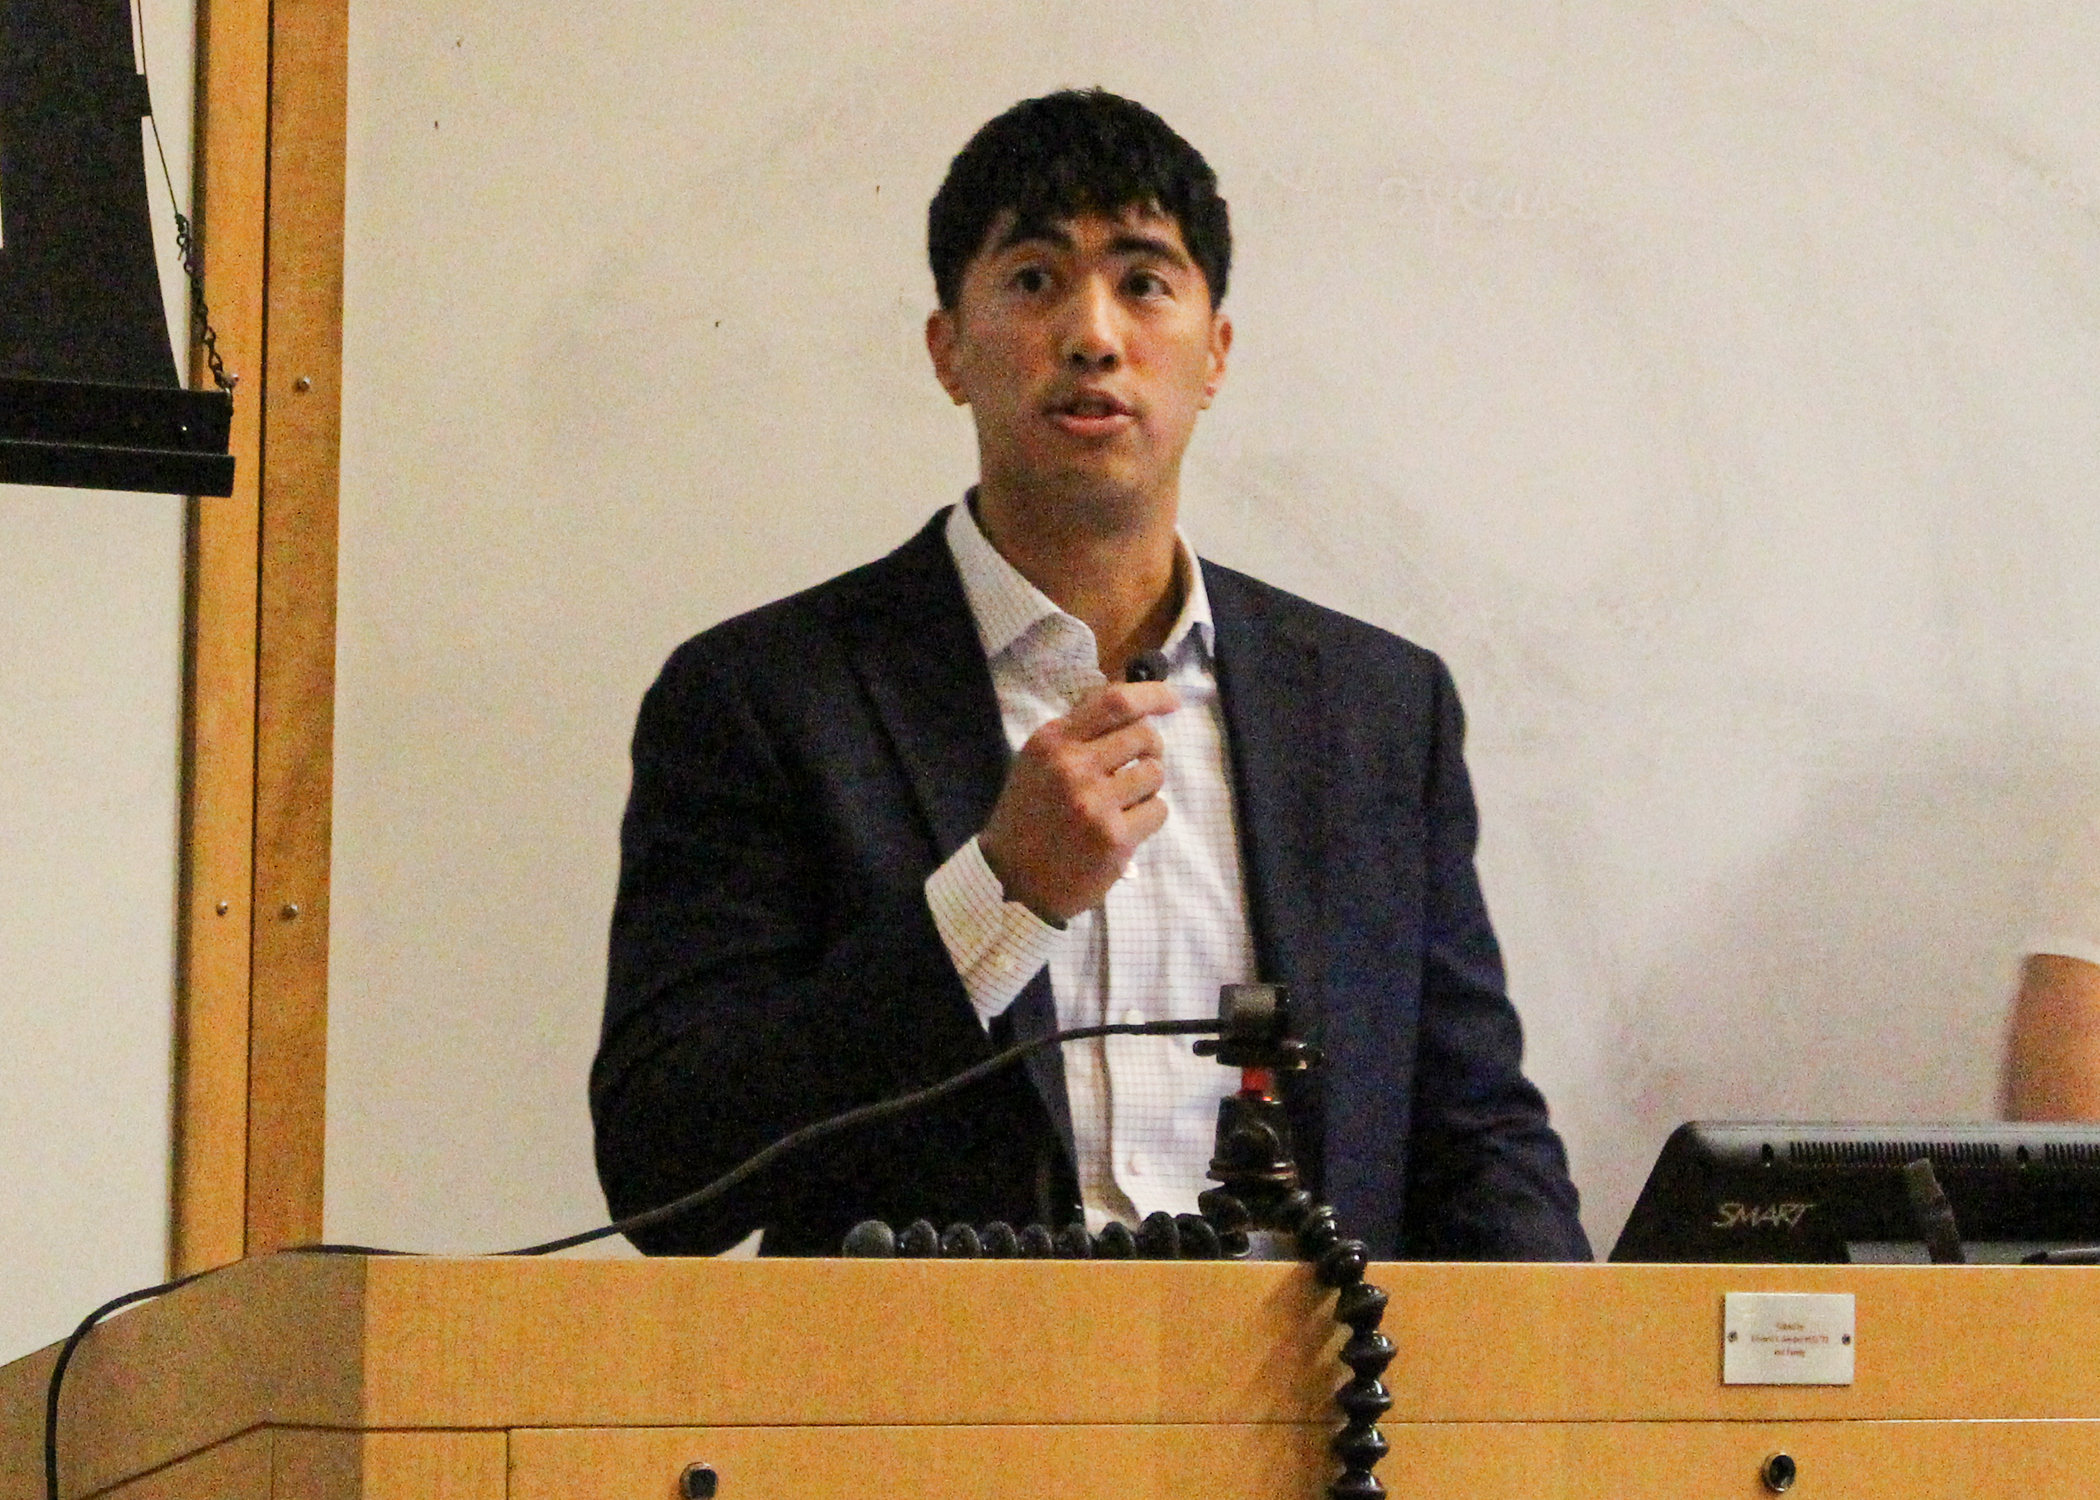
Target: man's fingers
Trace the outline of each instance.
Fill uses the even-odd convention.
[[[1165,683],[1140,682],[1111,684],[1083,698],[1063,719],[1066,734],[1077,740],[1090,741],[1121,727],[1139,722],[1149,717],[1173,712],[1180,704],[1179,694]]]
[[[1126,830],[1134,847],[1146,841],[1161,828],[1168,819],[1169,809],[1165,800],[1155,795],[1147,798],[1128,808],[1125,814]]]
[[[1087,696],[1065,716],[1041,727],[1023,748],[979,841],[986,860],[1008,895],[1056,922],[1097,902],[1125,867],[1133,850],[1164,825],[1169,811],[1160,794],[1164,786],[1164,740],[1151,720],[1179,707],[1179,695],[1162,683],[1113,684]]]
[[[1164,741],[1156,727],[1148,720],[1142,720],[1110,731],[1074,748],[1085,764],[1100,773],[1110,773],[1130,762],[1141,759],[1157,760],[1164,755]]]
[[[1143,757],[1129,760],[1109,777],[1109,784],[1118,807],[1127,810],[1148,799],[1155,798],[1165,785],[1164,769],[1157,758]]]

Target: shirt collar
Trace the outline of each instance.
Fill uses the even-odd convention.
[[[986,539],[972,512],[975,489],[951,511],[945,530],[947,543],[960,575],[966,597],[987,660],[995,659],[1045,618],[1063,616],[1084,631],[1085,625],[1067,614],[1016,570]],[[1188,582],[1183,605],[1161,648],[1169,660],[1178,660],[1190,641],[1207,657],[1211,653],[1214,627],[1202,570],[1184,534],[1176,530],[1178,566]]]

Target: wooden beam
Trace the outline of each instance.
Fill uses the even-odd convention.
[[[320,1237],[322,1210],[348,0],[200,0],[199,221],[208,296],[229,366],[244,377],[236,396],[237,489],[229,502],[196,501],[192,521],[184,846],[183,953],[180,982],[173,1264],[184,1271]]]
[[[254,938],[252,950],[246,1252],[252,1255],[321,1237],[322,1213],[340,397],[348,0],[275,0],[272,10],[266,366],[263,373],[264,446],[258,600],[255,791]]]
[[[189,502],[183,777],[182,886],[177,1008],[171,1266],[177,1275],[238,1259],[244,1254],[247,1182],[251,912],[253,881],[257,552],[259,524],[270,34],[268,0],[199,0],[195,215],[207,302],[225,366],[238,377],[230,447],[237,463],[234,495]],[[201,347],[192,359],[192,384],[208,380]]]

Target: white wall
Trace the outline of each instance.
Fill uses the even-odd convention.
[[[183,504],[178,498],[0,486],[0,1031],[0,1363],[61,1337],[96,1303],[166,1276],[172,1016],[175,952],[183,585]],[[187,212],[194,24],[189,0],[148,0],[145,9],[154,101],[182,209]],[[166,195],[148,143],[165,297],[178,333],[187,318]]]
[[[2100,443],[2099,14],[2080,4],[1481,3],[948,3],[574,6],[360,0],[353,12],[328,1198],[330,1236],[432,1248],[495,1248],[597,1221],[584,1103],[633,707],[666,651],[697,628],[888,549],[971,477],[969,431],[924,368],[923,206],[969,130],[1019,96],[1095,81],[1148,101],[1211,156],[1235,210],[1235,369],[1190,458],[1188,526],[1205,552],[1444,651],[1469,702],[1487,881],[1542,1081],[1570,1142],[1593,1236],[1609,1245],[1668,1126],[1687,1116],[1959,1117],[1989,1114],[2022,903],[2052,826],[2093,781],[2100,740],[2100,518],[2089,477]]]
[[[0,486],[0,835],[0,1130],[0,1362],[59,1338],[90,1308],[116,1293],[163,1280],[166,1266],[181,640],[181,501]]]

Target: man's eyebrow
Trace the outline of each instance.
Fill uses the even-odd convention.
[[[1055,223],[1015,220],[1006,230],[994,248],[999,252],[1032,242],[1044,242],[1060,249],[1070,250],[1074,243],[1070,233]]]
[[[1193,262],[1185,252],[1166,239],[1135,232],[1125,232],[1112,239],[1108,247],[1112,254],[1150,256],[1184,268],[1191,266]]]
[[[1126,256],[1145,256],[1159,259],[1181,268],[1193,266],[1191,258],[1168,239],[1134,230],[1125,230],[1114,237],[1107,246],[1109,253]],[[1069,231],[1056,222],[1027,222],[1016,220],[1002,234],[994,248],[996,254],[1029,243],[1043,243],[1060,250],[1071,250],[1075,243]]]

